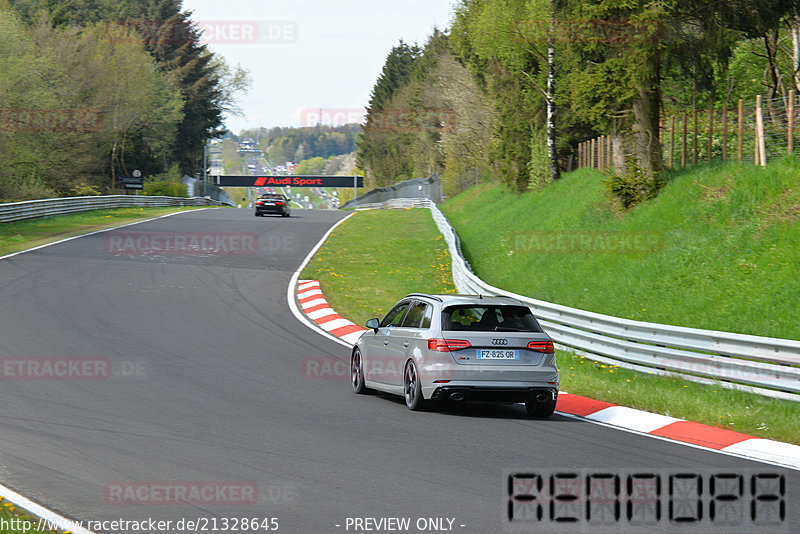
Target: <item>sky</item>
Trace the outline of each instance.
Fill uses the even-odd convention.
[[[222,56],[229,65],[240,65],[250,71],[251,85],[248,93],[236,95],[243,116],[227,115],[226,127],[235,133],[247,128],[283,126],[312,126],[319,123],[335,125],[360,121],[370,94],[390,50],[401,40],[422,45],[435,28],[449,28],[455,0],[183,0],[183,9],[194,13],[192,17],[204,31],[205,41],[213,52]]]

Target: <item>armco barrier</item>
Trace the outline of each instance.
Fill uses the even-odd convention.
[[[359,196],[344,203],[340,209],[366,208],[373,205],[378,205],[391,199],[406,200],[414,199],[419,200],[429,199],[441,203],[442,197],[441,181],[437,173],[432,173],[429,177],[407,180],[388,187],[373,189]]]
[[[355,210],[376,209],[406,209],[414,207],[428,207],[429,203],[428,199],[410,198],[396,198],[380,202],[361,204],[358,207],[354,208]]]
[[[434,203],[417,199],[408,199],[413,205],[430,208],[434,220],[446,240],[452,260],[452,273],[455,286],[460,293],[511,296],[528,305],[543,327],[562,348],[609,364],[655,374],[676,375],[689,380],[706,383],[718,382],[721,386],[742,389],[777,398],[800,401],[800,341],[772,338],[635,321],[581,310],[526,297],[489,285],[474,274],[462,254],[457,234],[447,219]]]
[[[0,204],[0,223],[57,215],[61,215],[91,210],[130,207],[146,207],[221,206],[227,204],[202,197],[184,198],[180,197],[124,195],[110,195],[104,196],[71,197],[8,203]]]

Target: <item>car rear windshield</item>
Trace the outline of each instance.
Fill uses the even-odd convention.
[[[527,307],[523,306],[503,305],[462,305],[445,308],[442,313],[442,330],[453,331],[465,331],[488,332],[507,331],[542,332],[541,328]]]

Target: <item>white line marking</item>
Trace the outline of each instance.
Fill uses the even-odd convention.
[[[36,503],[7,487],[0,484],[0,495],[9,501],[29,512],[47,521],[65,531],[70,531],[76,534],[94,534],[93,532],[78,526],[79,521],[70,520]]]
[[[149,219],[133,222],[118,226],[94,231],[88,233],[75,236],[44,244],[5,255],[0,257],[0,260],[2,260],[16,256],[25,253],[56,245],[77,239],[110,231],[125,227],[152,221],[184,213],[203,211],[209,209],[222,209],[220,208],[203,208],[195,210],[181,211],[167,214]]]
[[[319,304],[327,304],[327,302],[324,298],[320,297],[319,297],[301,304],[302,308],[305,309],[315,306]]]
[[[329,332],[338,328],[349,326],[353,326],[355,324],[350,321],[346,319],[342,318],[343,319],[336,319],[320,324],[323,329]]]
[[[309,253],[292,276],[287,288],[287,301],[291,312],[299,321],[320,334],[348,348],[352,348],[352,345],[333,335],[323,330],[315,323],[309,320],[298,308],[296,302],[296,287],[300,274],[316,252],[322,246],[334,229],[354,215],[356,213],[352,213],[331,227]]]
[[[729,453],[734,453],[751,458],[753,454],[757,454],[764,458],[783,466],[790,466],[795,469],[800,470],[800,446],[792,444],[759,438],[751,438],[724,448],[722,450]]]
[[[319,323],[321,319],[333,315],[338,315],[332,308],[329,307],[321,309],[315,311],[309,312],[306,315],[311,319]]]
[[[597,421],[646,433],[651,432],[658,429],[681,420],[676,418],[621,406],[612,406],[593,413],[586,416],[587,419]]]

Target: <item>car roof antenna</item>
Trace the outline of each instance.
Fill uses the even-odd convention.
[[[478,297],[480,299],[482,299],[482,296],[479,292]]]

